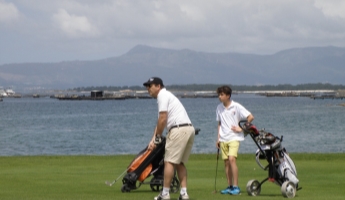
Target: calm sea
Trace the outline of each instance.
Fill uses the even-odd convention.
[[[49,98],[5,98],[0,104],[0,156],[27,155],[103,155],[126,154],[136,154],[146,146],[153,133],[157,117],[157,104],[155,99],[138,99],[91,101],[61,101]],[[345,152],[345,127],[344,123],[345,107],[339,105],[345,100],[313,100],[306,97],[266,97],[250,94],[233,95],[233,100],[240,102],[255,116],[254,124],[260,129],[264,129],[278,136],[284,135],[283,146],[290,152],[320,152],[324,153]],[[217,98],[198,98],[194,99],[185,98],[181,99],[195,127],[202,129],[200,135],[196,136],[193,153],[216,153],[215,143],[217,135],[217,124],[215,114],[215,109],[219,102]],[[257,148],[249,136],[241,144],[240,153],[254,153]]]

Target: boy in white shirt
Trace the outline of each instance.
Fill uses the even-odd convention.
[[[240,194],[240,189],[238,186],[238,169],[236,161],[239,148],[240,142],[244,140],[244,135],[241,128],[238,126],[238,122],[243,119],[247,119],[249,123],[254,120],[254,116],[245,108],[240,104],[232,100],[231,101],[231,97],[232,89],[228,86],[220,86],[217,90],[218,97],[221,103],[217,106],[216,113],[216,118],[218,122],[218,137],[217,141],[216,146],[221,149],[222,154],[222,158],[225,164],[225,170],[227,178],[228,183],[228,187],[220,192],[223,194],[227,194],[236,195]]]

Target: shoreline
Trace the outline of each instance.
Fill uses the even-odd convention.
[[[13,158],[39,158],[39,157],[43,158],[62,157],[60,158],[67,157],[81,157],[79,158],[85,157],[89,157],[89,158],[93,157],[97,158],[98,157],[133,157],[133,158],[138,154],[116,154],[98,155],[94,154],[90,155],[86,154],[81,154],[77,155],[14,155],[8,156],[0,155],[0,159]],[[331,157],[336,156],[334,157],[339,157],[339,159],[344,159],[340,157],[344,157],[345,160],[345,155],[344,153],[336,152],[289,152],[289,155],[293,155],[297,157],[300,157],[304,159],[305,156],[308,156],[310,158],[318,158],[318,156],[326,156],[326,155]],[[216,153],[191,153],[190,157],[191,156],[216,156]],[[241,156],[246,157],[253,157],[254,154],[255,156],[255,152],[251,153],[237,153]]]
[[[17,95],[2,97],[5,98],[46,98],[48,97],[60,100],[114,100],[137,99],[153,99],[149,95],[146,90],[132,91],[133,90],[115,91],[107,91],[98,90],[94,91],[84,91],[80,92],[62,91],[54,94],[50,93],[44,93],[40,94],[36,93],[32,94],[15,94]],[[313,99],[345,99],[345,92],[332,90],[256,90],[254,91],[233,91],[233,95],[244,94],[244,95],[248,94],[257,95],[268,97],[307,97]],[[215,91],[182,91],[172,90],[170,91],[179,98],[219,98]],[[93,95],[98,92],[97,96]]]

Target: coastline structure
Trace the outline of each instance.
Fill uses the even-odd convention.
[[[253,94],[268,97],[308,97],[312,99],[345,99],[345,93],[337,92],[333,90],[279,90],[275,91],[234,91],[232,95],[241,94]],[[99,90],[90,92],[92,93],[88,96],[84,94],[80,95],[76,94],[70,95],[66,95],[62,94],[53,96],[52,98],[56,98],[60,100],[113,100],[136,99],[148,99],[153,98],[149,96],[146,90],[134,91],[130,90],[118,91],[104,91]],[[172,91],[177,97],[182,98],[217,98],[218,96],[215,91]]]
[[[128,90],[112,91],[103,90],[81,91],[64,91],[64,90],[21,95],[21,94],[16,93],[9,95],[4,90],[0,90],[1,93],[0,98],[21,98],[23,97],[40,98],[48,97],[53,98],[60,100],[114,100],[137,99],[151,99],[152,97],[148,94],[146,90],[134,90],[126,89]],[[345,90],[268,90],[246,91],[235,91],[231,94],[235,95],[240,94],[251,94],[258,95],[266,97],[307,97],[314,100],[319,99],[345,99]],[[171,90],[179,98],[218,98],[217,92],[213,91],[193,91]]]

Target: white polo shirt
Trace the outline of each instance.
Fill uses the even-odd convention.
[[[217,107],[216,112],[216,120],[221,122],[220,130],[219,131],[220,137],[219,141],[222,142],[227,142],[236,140],[239,141],[243,141],[244,139],[244,134],[242,133],[237,133],[231,130],[232,125],[233,126],[238,126],[238,122],[243,119],[246,119],[251,113],[240,104],[232,100],[230,105],[227,109],[221,102]]]
[[[157,96],[158,110],[158,112],[167,112],[167,130],[169,130],[172,126],[177,125],[188,123],[192,123],[191,122],[186,111],[184,107],[177,97],[172,94],[171,92],[166,90],[166,88],[162,88],[159,92]]]

